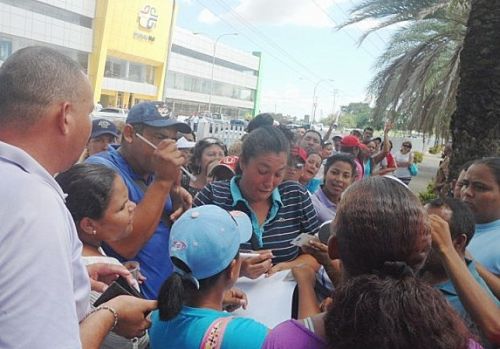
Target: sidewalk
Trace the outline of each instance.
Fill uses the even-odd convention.
[[[431,180],[434,180],[441,158],[440,154],[435,154],[424,153],[424,157],[423,162],[419,164],[419,172],[417,176],[412,178],[412,180],[409,185],[410,189],[416,194],[420,192],[425,191],[428,184]]]

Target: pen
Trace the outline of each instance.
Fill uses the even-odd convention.
[[[259,253],[240,252],[239,255],[241,258],[245,258],[256,257],[260,255]]]
[[[152,147],[152,148],[157,149],[157,146],[155,145],[139,133],[135,133],[136,136],[144,142]],[[192,174],[186,169],[185,170],[184,166],[181,166],[181,170],[193,181],[196,181],[196,177]]]

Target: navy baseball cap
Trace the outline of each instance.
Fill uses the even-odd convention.
[[[92,123],[92,130],[90,138],[95,138],[100,136],[104,134],[109,134],[115,137],[118,137],[118,131],[116,125],[112,122],[106,119],[95,119]]]
[[[161,127],[175,127],[179,132],[186,133],[191,133],[192,131],[189,125],[168,117],[162,116],[159,112],[157,108],[153,103],[147,102],[142,102],[134,106],[129,110],[128,115],[126,121],[127,124],[143,124],[152,127],[160,128]]]

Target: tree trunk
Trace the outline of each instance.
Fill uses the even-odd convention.
[[[459,167],[467,161],[488,156],[500,156],[500,0],[472,0],[470,16],[468,22],[467,31],[461,56],[460,75],[460,82],[457,95],[457,108],[451,120],[451,130],[453,142],[453,153],[451,165],[451,178],[456,177]]]

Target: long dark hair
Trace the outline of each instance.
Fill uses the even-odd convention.
[[[85,163],[81,163],[73,166],[68,170],[57,175],[55,179],[67,195],[66,201],[66,205],[71,214],[76,225],[85,217],[91,218],[97,220],[102,218],[109,203],[112,194],[113,182],[118,175],[115,171],[103,165]]]
[[[361,275],[346,281],[336,290],[335,297],[332,305],[325,317],[325,330],[329,349],[360,349],[369,348],[386,349],[401,348],[424,349],[466,349],[471,335],[467,328],[438,291],[401,269],[397,267],[384,274]]]
[[[379,269],[387,261],[399,261],[406,262],[415,272],[422,267],[430,248],[430,226],[424,209],[418,198],[407,188],[396,180],[390,178],[377,176],[364,179],[353,184],[345,191],[337,209],[337,213],[333,227],[337,235],[339,255],[345,270],[351,277],[362,274],[370,273],[375,269]]]

